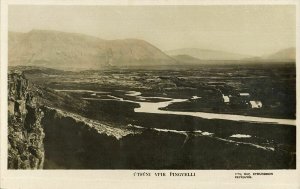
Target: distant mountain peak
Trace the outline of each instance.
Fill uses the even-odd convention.
[[[296,49],[295,47],[291,47],[289,48],[283,49],[276,52],[275,53],[263,56],[263,59],[276,60],[280,61],[281,60],[286,61],[290,60],[291,61],[295,61],[296,59]]]

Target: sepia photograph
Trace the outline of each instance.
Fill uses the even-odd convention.
[[[7,170],[32,170],[36,169],[53,170],[224,170],[296,170],[296,5],[227,5],[149,5],[127,6],[114,5],[25,5],[9,5],[7,22],[8,26],[7,117]]]

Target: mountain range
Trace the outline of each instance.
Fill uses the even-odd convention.
[[[39,30],[33,30],[26,33],[9,32],[8,44],[9,66],[36,66],[68,70],[85,69],[100,69],[106,67],[150,66],[174,65],[195,64],[200,64],[211,63],[211,61],[224,62],[232,61],[245,62],[270,61],[274,62],[279,61],[295,61],[295,56],[296,52],[295,48],[284,49],[273,54],[257,57],[221,51],[192,48],[178,49],[164,52],[158,48],[146,41],[138,39],[129,39],[107,40],[81,34],[61,32],[57,31]]]
[[[289,48],[280,50],[274,53],[261,56],[255,56],[239,54],[222,51],[212,50],[206,50],[194,48],[182,48],[184,49],[179,49],[168,51],[165,53],[171,56],[176,60],[180,62],[191,63],[197,63],[219,62],[226,62],[230,61],[242,63],[245,62],[249,63],[254,62],[295,62],[296,58],[296,49],[294,48]]]

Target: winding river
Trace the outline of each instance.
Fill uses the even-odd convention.
[[[171,111],[167,110],[160,110],[159,108],[167,107],[169,104],[177,102],[183,102],[187,100],[185,99],[173,99],[173,100],[162,102],[153,103],[151,102],[136,102],[134,103],[139,103],[140,107],[134,109],[135,112],[150,113],[163,114],[167,114],[184,115],[198,117],[206,119],[218,119],[236,121],[254,122],[265,123],[269,123],[287,125],[296,125],[296,121],[295,120],[285,119],[269,118],[259,117],[249,116],[239,115],[225,114],[217,113],[195,112]]]
[[[143,97],[140,92],[130,91],[129,91],[127,95],[130,96],[134,96],[140,100],[144,100],[148,98],[160,98],[168,101],[158,102],[144,102],[138,101],[128,100],[110,95],[108,95],[111,99],[88,98],[84,98],[84,99],[89,100],[109,100],[122,101],[127,102],[136,103],[140,105],[140,107],[134,109],[135,112],[140,113],[164,114],[184,115],[198,117],[206,119],[215,119],[235,121],[253,122],[262,123],[276,124],[285,125],[289,125],[296,126],[296,120],[286,119],[270,118],[250,116],[241,115],[227,114],[216,113],[198,112],[179,111],[161,110],[159,109],[166,107],[172,103],[181,102],[187,101],[189,99],[176,99],[160,97]]]

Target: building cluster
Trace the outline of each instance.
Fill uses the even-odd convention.
[[[250,94],[248,93],[239,93],[236,95],[226,95],[222,94],[223,99],[224,103],[230,105],[243,107],[258,108],[262,108],[262,103],[261,101],[252,99]]]

